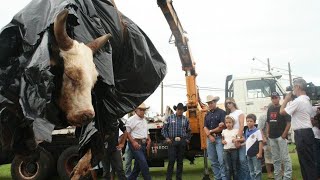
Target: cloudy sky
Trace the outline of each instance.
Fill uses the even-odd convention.
[[[229,0],[225,1],[211,0],[192,1],[184,0],[174,0],[173,5],[186,32],[189,39],[189,43],[196,65],[196,70],[198,74],[197,83],[200,88],[200,96],[203,100],[209,94],[224,96],[224,84],[226,75],[232,74],[239,75],[247,75],[251,73],[265,73],[259,70],[267,70],[267,58],[270,59],[271,67],[274,67],[274,73],[283,73],[284,85],[288,79],[286,71],[276,72],[277,68],[287,69],[287,63],[291,62],[292,74],[306,78],[306,82],[313,82],[320,86],[320,73],[318,65],[320,58],[320,1],[314,0],[303,1],[299,0]],[[184,73],[181,69],[180,59],[175,46],[168,43],[171,35],[170,29],[162,13],[155,0],[115,0],[119,10],[139,25],[150,38],[167,63],[168,67],[168,73],[164,81],[164,104],[172,106],[178,102],[186,102],[186,90],[182,87],[185,83]],[[31,0],[10,0],[0,6],[0,27],[5,26],[19,10],[23,8]],[[146,102],[154,112],[160,112],[160,87]],[[251,61],[255,57],[257,61]]]

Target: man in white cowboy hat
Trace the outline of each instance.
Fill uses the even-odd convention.
[[[141,170],[142,175],[145,180],[150,180],[151,178],[145,154],[146,154],[146,150],[150,145],[151,141],[148,132],[147,122],[145,118],[145,111],[150,108],[148,107],[143,103],[135,109],[135,115],[129,118],[126,124],[126,129],[128,133],[128,138],[129,140],[128,145],[135,159],[134,167],[129,177],[128,176],[128,180],[136,180]]]
[[[205,133],[207,136],[207,145],[208,159],[209,159],[211,163],[211,167],[214,174],[214,179],[219,180],[225,180],[226,178],[225,173],[225,169],[223,157],[223,150],[222,137],[221,133],[224,128],[224,121],[226,113],[225,111],[216,106],[217,101],[218,102],[220,98],[217,96],[208,95],[207,97],[206,104],[207,102],[209,108],[207,113],[205,117],[204,128]]]
[[[191,137],[191,129],[188,118],[182,114],[188,109],[183,104],[179,102],[177,106],[173,106],[173,108],[176,112],[176,113],[169,116],[164,123],[162,130],[162,134],[166,139],[166,143],[170,144],[169,145],[168,150],[168,155],[169,163],[168,163],[166,179],[169,180],[173,179],[172,178],[173,170],[175,161],[177,158],[177,165],[176,180],[181,180],[182,178],[183,164],[183,159],[185,150],[187,145],[190,141]]]

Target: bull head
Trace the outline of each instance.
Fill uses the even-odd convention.
[[[68,10],[64,10],[59,13],[54,22],[54,34],[60,51],[60,55],[63,59],[64,65],[64,70],[62,86],[60,96],[58,100],[58,103],[61,109],[65,112],[69,123],[76,126],[81,126],[90,122],[95,115],[95,113],[92,104],[91,91],[97,80],[98,73],[93,62],[93,54],[105,44],[111,36],[110,34],[105,35],[98,38],[86,45],[70,38],[66,31],[66,22],[68,15]]]

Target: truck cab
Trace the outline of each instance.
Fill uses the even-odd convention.
[[[270,101],[272,91],[273,92],[277,91],[282,98],[285,93],[285,90],[278,81],[282,76],[274,76],[270,74],[266,75],[257,76],[259,75],[254,75],[243,77],[235,77],[232,75],[228,75],[226,79],[225,90],[225,98],[230,97],[234,98],[237,104],[239,109],[240,109],[246,114],[253,113],[258,117],[265,113],[265,108],[272,102]]]

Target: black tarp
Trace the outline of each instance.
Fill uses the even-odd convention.
[[[94,61],[99,75],[98,80],[92,92],[93,98],[93,103],[96,113],[95,121],[82,130],[81,146],[87,144],[96,131],[108,131],[118,118],[133,110],[154,92],[166,74],[166,64],[146,34],[132,21],[114,8],[108,0],[33,0],[26,7],[16,14],[11,22],[3,28],[0,34],[0,124],[0,132],[3,137],[4,127],[10,126],[12,135],[16,135],[17,128],[23,128],[29,125],[35,120],[40,119],[62,127],[67,125],[64,116],[55,103],[54,99],[59,87],[58,71],[50,67],[49,56],[53,36],[52,25],[57,14],[67,7],[69,11],[67,26],[68,35],[77,41],[87,43],[100,36],[109,33],[113,34],[109,43],[94,55]]]

